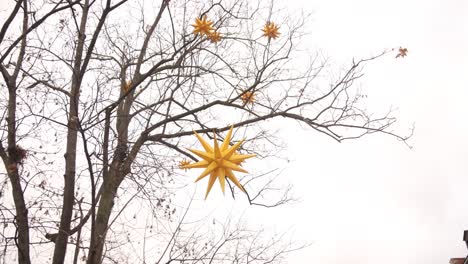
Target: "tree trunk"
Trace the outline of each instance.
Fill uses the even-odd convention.
[[[16,212],[16,216],[15,218],[17,227],[18,239],[17,243],[18,253],[18,264],[30,264],[29,243],[30,245],[29,238],[28,211],[25,205],[25,202],[23,192],[20,181],[20,177],[15,163],[11,163],[8,166],[8,175],[11,182],[12,188],[12,192],[15,205]]]
[[[105,243],[106,237],[106,233],[108,229],[109,221],[112,211],[114,204],[114,199],[116,195],[117,190],[120,183],[116,181],[115,173],[111,173],[109,176],[109,180],[105,181],[103,190],[101,198],[100,198],[98,210],[96,216],[95,230],[91,241],[89,254],[87,264],[96,264],[100,263],[103,255],[103,250]]]
[[[22,162],[25,157],[21,156],[18,152],[16,137],[17,128],[16,119],[16,114],[17,96],[16,92],[17,88],[17,80],[25,54],[26,46],[26,34],[28,27],[28,2],[23,0],[23,12],[22,31],[24,35],[21,40],[21,44],[20,51],[18,55],[15,68],[11,77],[7,72],[3,72],[3,75],[7,83],[9,95],[8,106],[8,116],[7,120],[8,132],[8,157],[6,154],[2,146],[1,154],[3,161],[6,166],[8,176],[12,186],[12,192],[16,213],[15,220],[17,227],[17,241],[15,237],[18,251],[18,263],[23,264],[31,264],[29,248],[30,244],[29,235],[28,212],[25,202],[23,190],[21,184],[21,178],[19,174],[18,167]]]
[[[30,245],[29,236],[28,211],[25,204],[24,195],[21,185],[21,179],[18,170],[18,161],[16,155],[16,92],[16,83],[10,84],[9,89],[8,125],[8,146],[9,158],[4,157],[4,163],[7,168],[8,174],[12,187],[12,191],[16,212],[15,221],[16,219],[18,238],[17,244],[18,252],[18,263],[23,264],[30,264],[29,243]]]
[[[71,100],[70,105],[70,109],[67,138],[67,144],[65,156],[66,162],[64,180],[63,205],[59,230],[55,243],[55,247],[53,259],[53,263],[56,264],[64,263],[66,252],[68,238],[70,231],[71,220],[73,212],[75,185],[76,152],[77,140],[77,125],[78,119],[77,117],[78,113],[76,100]]]

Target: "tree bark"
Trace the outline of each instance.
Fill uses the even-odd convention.
[[[18,237],[17,243],[18,253],[18,263],[23,264],[31,264],[30,258],[29,245],[30,244],[29,237],[28,211],[25,204],[24,196],[20,181],[20,178],[17,167],[13,170],[8,172],[8,174],[12,187],[12,192],[15,205],[16,212],[16,216],[15,218],[17,227]]]
[[[99,203],[98,210],[96,216],[95,229],[92,237],[88,259],[86,264],[96,264],[101,263],[106,236],[106,233],[108,229],[109,221],[112,211],[114,204],[114,199],[116,196],[117,190],[122,180],[118,180],[115,172],[110,172],[108,179],[105,179],[103,190]],[[113,166],[110,168],[116,168],[115,163],[119,162],[114,162]]]

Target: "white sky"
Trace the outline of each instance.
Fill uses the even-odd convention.
[[[288,219],[292,219],[298,237],[315,241],[312,246],[291,256],[289,263],[319,263],[323,264],[346,263],[358,264],[373,263],[389,264],[400,263],[447,263],[451,257],[463,257],[468,253],[462,241],[462,231],[468,228],[468,196],[464,193],[468,184],[468,139],[468,132],[466,100],[468,96],[468,1],[456,0],[407,1],[337,0],[319,0],[311,1],[289,0],[314,14],[310,28],[313,38],[312,43],[340,62],[346,62],[347,58],[364,56],[377,53],[385,48],[403,46],[409,48],[408,56],[402,60],[389,57],[367,67],[362,89],[369,95],[369,109],[384,110],[391,105],[399,107],[400,125],[409,127],[414,120],[416,127],[411,150],[395,140],[382,135],[376,135],[356,141],[339,144],[308,131],[285,130],[284,135],[290,137],[288,151],[295,159],[285,174],[295,186],[296,194],[302,198],[302,203],[286,211]]]

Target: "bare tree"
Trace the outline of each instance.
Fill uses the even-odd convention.
[[[186,184],[177,165],[183,158],[198,161],[185,149],[194,145],[193,130],[210,138],[214,132],[221,140],[229,128],[234,126],[234,139],[247,138],[239,151],[256,154],[261,158],[272,158],[282,148],[281,139],[276,138],[265,121],[278,119],[295,121],[339,142],[380,132],[405,142],[411,134],[402,136],[392,130],[396,119],[391,112],[378,117],[364,110],[364,97],[354,85],[361,77],[364,65],[386,55],[389,50],[369,58],[354,61],[334,79],[323,74],[328,62],[318,54],[311,54],[298,49],[304,36],[302,29],[307,17],[292,17],[271,3],[244,0],[204,1],[193,0],[177,1],[80,0],[48,1],[11,1],[0,32],[0,69],[3,79],[0,106],[2,110],[0,152],[6,171],[1,187],[1,204],[3,263],[12,258],[13,247],[18,263],[31,263],[31,259],[48,259],[54,263],[74,262],[103,263],[139,261],[162,263],[279,263],[284,254],[297,248],[281,237],[262,242],[262,234],[230,219],[213,228],[194,223],[189,229],[184,221],[190,206],[178,210],[173,198]],[[254,206],[274,207],[290,202],[289,187],[277,190],[274,180],[279,174],[271,171],[250,173],[241,179],[249,203]],[[114,254],[136,240],[137,226],[153,235],[138,237],[146,245],[130,254]],[[123,218],[137,204],[150,220],[129,226]],[[197,18],[212,21],[210,34],[194,34],[192,25]],[[163,250],[150,254],[145,250],[147,242]],[[154,228],[154,222],[169,224],[168,230]],[[232,197],[244,196],[231,186]],[[275,193],[279,199],[273,199],[268,193]]]

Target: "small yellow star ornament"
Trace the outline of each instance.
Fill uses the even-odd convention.
[[[216,43],[220,41],[221,41],[221,34],[219,32],[213,31],[208,34],[208,37],[212,43]]]
[[[204,35],[209,36],[214,29],[212,26],[213,22],[211,20],[207,20],[207,19],[206,15],[201,18],[196,18],[195,24],[191,24],[194,28],[193,33],[196,35],[201,34],[199,35]]]
[[[123,91],[125,92],[129,92],[128,91],[130,88],[132,84],[131,80],[130,80],[126,82],[125,83],[123,87]]]
[[[179,168],[184,169],[183,167],[192,163],[186,159],[184,159],[180,161],[179,164]],[[187,169],[188,168],[185,168],[185,172]]]
[[[240,189],[244,192],[246,191],[235,176],[233,171],[237,171],[247,173],[247,171],[240,167],[240,163],[249,158],[257,156],[253,154],[241,154],[235,151],[240,147],[244,140],[242,140],[231,146],[230,143],[233,127],[231,127],[225,138],[224,142],[220,146],[218,143],[215,132],[214,135],[214,145],[213,147],[202,138],[198,133],[194,132],[196,136],[202,145],[205,151],[190,149],[188,150],[201,158],[202,160],[198,162],[181,166],[182,169],[201,168],[206,168],[202,173],[195,181],[196,182],[209,175],[210,175],[205,198],[206,199],[216,180],[218,177],[223,194],[225,191],[225,182],[227,177],[231,181]]]
[[[405,58],[403,57],[407,56],[408,51],[407,48],[404,48],[400,47],[398,51],[399,52],[396,56],[395,58],[400,58],[398,57]]]
[[[278,38],[279,36],[280,35],[278,26],[276,25],[272,22],[267,22],[262,30],[264,32],[263,36],[267,37],[268,39],[269,40],[273,38],[274,39]]]
[[[241,98],[244,104],[248,104],[247,103],[253,104],[256,99],[255,98],[255,93],[250,91],[248,91],[244,92],[241,96]]]

